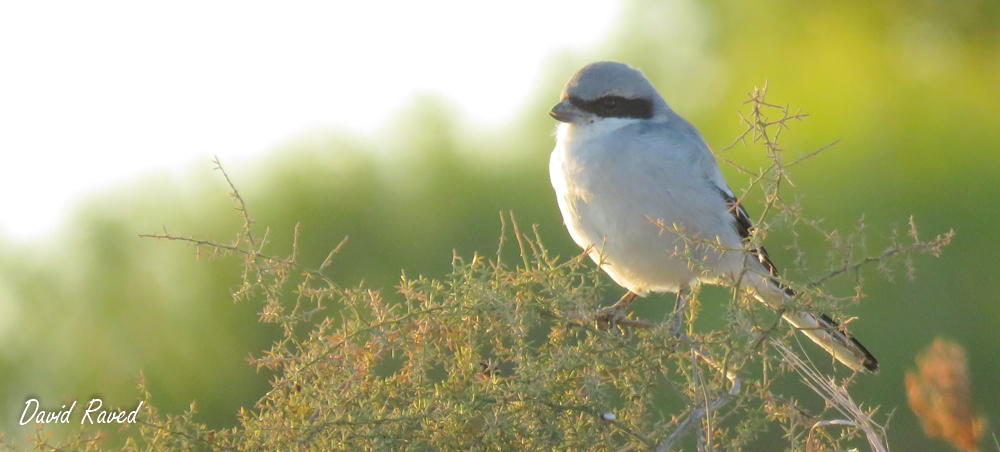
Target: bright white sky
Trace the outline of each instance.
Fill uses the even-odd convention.
[[[526,98],[548,57],[560,49],[591,47],[609,32],[619,10],[616,3],[578,0],[481,2],[457,0],[424,0],[383,4],[376,2],[245,2],[28,1],[0,3],[0,233],[24,240],[52,231],[72,201],[85,193],[162,168],[179,169],[213,154],[227,161],[261,154],[295,134],[320,125],[337,125],[372,132],[415,92],[435,91],[450,98],[475,120],[486,124],[502,121]]]

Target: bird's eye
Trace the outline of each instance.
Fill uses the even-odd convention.
[[[618,108],[619,104],[616,98],[608,98],[602,99],[600,104],[602,109],[606,112],[614,112]]]

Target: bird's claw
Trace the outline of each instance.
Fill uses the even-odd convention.
[[[595,316],[597,323],[598,329],[602,331],[608,331],[613,327],[617,327],[619,321],[627,317],[619,306],[611,306],[598,310]]]
[[[599,330],[604,331],[610,331],[612,327],[617,327],[623,334],[628,335],[628,327],[633,327],[645,329],[649,329],[654,326],[650,321],[630,319],[621,306],[615,305],[597,311],[595,318]]]

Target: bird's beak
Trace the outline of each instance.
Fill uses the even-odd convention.
[[[550,112],[550,116],[561,122],[568,123],[576,122],[583,117],[584,113],[574,106],[572,104],[569,99],[565,99],[553,107]]]

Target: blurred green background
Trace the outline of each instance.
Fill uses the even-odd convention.
[[[770,101],[800,107],[811,116],[783,137],[786,150],[809,152],[840,138],[834,148],[793,169],[788,198],[799,197],[808,217],[824,219],[826,228],[848,231],[864,216],[873,253],[886,245],[891,229],[913,215],[925,239],[953,228],[958,236],[940,259],[918,256],[915,282],[899,275],[890,283],[873,270],[865,272],[867,300],[848,312],[860,318],[850,328],[881,361],[881,374],[862,377],[853,390],[857,400],[893,413],[889,428],[890,445],[897,450],[942,450],[944,443],[928,441],[905,401],[904,371],[915,367],[913,358],[937,336],[951,338],[967,348],[975,407],[995,426],[1000,422],[1000,337],[997,333],[1000,251],[996,225],[1000,217],[1000,3],[993,1],[814,1],[626,1],[611,37],[593,49],[555,54],[517,116],[500,126],[485,128],[464,121],[462,112],[447,100],[431,95],[414,97],[380,133],[366,134],[321,127],[294,138],[259,160],[223,163],[260,226],[270,227],[271,254],[288,254],[295,223],[301,223],[300,262],[316,266],[345,235],[350,242],[336,258],[332,272],[340,283],[392,290],[401,272],[439,277],[449,271],[452,249],[463,255],[495,252],[500,230],[498,211],[513,211],[522,225],[536,224],[552,251],[567,257],[580,252],[564,231],[546,171],[555,123],[547,114],[566,80],[582,65],[599,58],[626,61],[644,70],[674,109],[692,121],[716,150],[730,144],[742,130],[737,111],[747,92],[768,81]],[[201,419],[213,427],[233,426],[239,407],[250,407],[268,390],[268,374],[249,367],[246,357],[268,347],[279,332],[256,321],[259,304],[231,302],[230,291],[239,286],[240,259],[198,260],[192,248],[137,237],[161,231],[227,241],[240,226],[223,179],[207,159],[182,172],[162,172],[89,196],[57,234],[28,246],[0,237],[0,339],[0,427],[16,438],[22,437],[17,421],[28,397],[39,397],[45,405],[99,395],[110,406],[134,406],[139,370],[145,373],[157,407],[176,414],[196,400]],[[779,267],[794,260],[780,231],[768,237],[769,252]],[[751,167],[764,162],[759,152],[738,148],[726,155]],[[821,266],[827,246],[816,238],[801,243]],[[724,168],[734,191],[747,186],[747,179]]]

